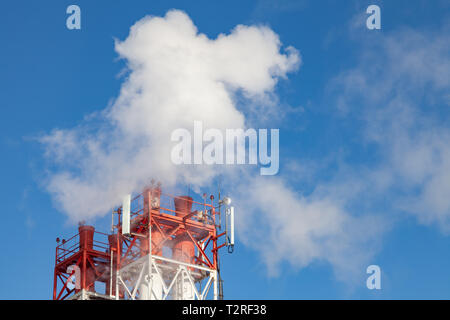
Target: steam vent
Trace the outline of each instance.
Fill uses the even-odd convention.
[[[94,226],[86,225],[80,223],[77,234],[66,240],[57,239],[54,275],[53,300],[77,299],[81,300],[104,299],[117,300],[121,299],[160,300],[188,300],[223,299],[223,290],[219,264],[219,249],[226,246],[231,253],[234,247],[234,208],[230,206],[230,198],[218,199],[216,204],[212,195],[208,198],[205,194],[200,203],[187,195],[175,196],[164,194],[159,184],[144,189],[142,193],[135,196],[128,195],[124,197],[123,204],[112,212],[112,233],[108,234],[97,231]]]

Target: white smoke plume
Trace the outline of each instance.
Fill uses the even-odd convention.
[[[170,158],[171,142],[171,132],[178,128],[191,129],[195,120],[203,122],[204,128],[245,128],[244,114],[236,108],[233,95],[238,92],[249,100],[256,99],[260,102],[273,91],[278,79],[298,67],[300,60],[296,50],[288,47],[285,54],[280,53],[281,43],[277,35],[267,27],[238,25],[229,35],[221,34],[214,40],[199,32],[191,20],[183,11],[171,10],[163,17],[145,17],[131,27],[129,36],[123,41],[116,41],[115,47],[120,57],[126,60],[129,73],[115,102],[100,115],[102,122],[100,129],[92,131],[88,124],[69,130],[55,130],[40,140],[46,145],[47,155],[61,165],[61,170],[51,176],[48,188],[61,209],[74,220],[104,215],[124,194],[138,190],[151,178],[159,179],[167,185],[187,181],[194,186],[202,185],[216,174],[217,168],[205,166],[188,169],[173,165]]]
[[[428,225],[435,225],[446,234],[450,234],[450,131],[449,127],[450,85],[450,39],[448,25],[438,31],[420,31],[409,29],[400,30],[371,41],[363,40],[366,46],[359,62],[355,67],[341,74],[333,80],[334,89],[337,93],[338,106],[344,113],[362,121],[364,143],[375,143],[382,158],[377,168],[370,168],[373,173],[371,178],[365,177],[366,184],[374,195],[375,179],[384,180],[382,188],[378,191],[382,196],[391,198],[391,205],[396,211],[415,215],[419,222]],[[381,200],[375,198],[378,206]]]
[[[283,51],[279,37],[269,27],[239,25],[228,34],[221,34],[214,40],[200,33],[187,15],[179,10],[171,10],[163,17],[145,17],[132,26],[128,37],[123,41],[117,41],[115,47],[120,57],[126,60],[129,71],[116,100],[93,120],[82,123],[78,128],[65,130],[57,129],[41,139],[48,157],[60,167],[49,176],[48,189],[59,208],[75,221],[97,217],[105,214],[120,201],[122,195],[138,191],[152,178],[163,181],[164,187],[187,182],[194,187],[205,186],[223,170],[216,166],[176,166],[171,163],[171,132],[178,128],[192,128],[194,121],[202,121],[204,128],[244,128],[248,120],[244,115],[255,111],[255,105],[274,107],[274,90],[278,80],[300,67],[300,56],[296,49],[288,47]],[[366,222],[352,218],[340,205],[329,199],[319,198],[311,200],[300,196],[292,190],[282,178],[253,178],[239,166],[234,172],[227,171],[228,182],[223,183],[235,188],[229,193],[237,195],[236,205],[240,212],[238,217],[239,233],[244,241],[251,245],[250,238],[265,237],[264,246],[253,246],[260,251],[271,271],[285,256],[295,267],[302,267],[318,259],[326,260],[342,270],[346,262],[350,265],[368,255],[361,250],[360,235]],[[236,95],[248,102],[237,107]],[[348,254],[354,258],[347,262]],[[370,233],[364,232],[367,240]],[[276,252],[268,257],[267,252]]]
[[[328,196],[313,194],[307,197],[297,193],[280,177],[258,177],[247,180],[246,184],[239,188],[238,211],[245,214],[239,222],[240,238],[244,243],[260,252],[271,276],[277,276],[280,272],[280,262],[287,262],[295,268],[301,268],[309,265],[314,262],[326,262],[332,265],[337,278],[352,285],[363,279],[366,264],[379,248],[380,242],[376,239],[387,229],[384,221],[373,215],[367,215],[356,217],[350,214],[345,208],[344,201],[337,201],[332,195]]]

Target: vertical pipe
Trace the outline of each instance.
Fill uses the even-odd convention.
[[[119,278],[120,257],[120,253],[118,249],[117,251],[116,258],[116,272],[115,277],[116,275],[115,286],[115,294],[116,300],[119,300],[119,282],[118,276]],[[119,242],[119,231],[117,234],[116,241],[117,245],[116,248],[119,248],[120,243]],[[120,225],[119,223],[118,226]]]
[[[211,204],[214,227],[213,236],[213,261],[214,269],[217,270],[217,233],[216,216],[217,214],[215,210],[214,209],[214,204],[213,199],[214,201],[214,197],[212,194],[210,198],[211,200]]]
[[[113,296],[112,291],[113,275],[113,271],[114,251],[112,247],[111,250],[110,274],[109,293],[111,298]],[[112,209],[111,218],[111,232],[113,235],[114,231],[114,209]],[[116,293],[117,295],[117,290]]]
[[[214,227],[216,227],[216,213],[214,210],[213,212],[212,216],[213,214]],[[210,200],[211,198],[211,206],[213,210],[214,207],[214,201],[213,203],[214,198],[211,194]]]
[[[205,250],[205,244],[206,244],[204,240],[201,244],[201,248],[204,252]],[[206,260],[204,256],[200,253],[199,252],[199,257],[201,254],[202,260],[204,263]]]
[[[218,300],[218,284],[217,279],[218,281],[217,276],[217,270],[215,270],[213,274],[214,276],[214,300]]]
[[[148,264],[148,281],[149,279],[148,288],[148,295],[149,299],[151,299],[152,287],[153,283],[152,278],[152,237],[151,216],[151,209],[152,211],[151,203],[152,199],[150,191],[148,191],[148,206],[149,210],[148,221],[148,233],[149,243]],[[144,281],[146,280],[145,278]]]
[[[114,209],[112,209],[111,220],[111,231],[113,234],[114,230]]]
[[[211,196],[211,204],[213,212],[214,221],[213,240],[213,251],[214,277],[214,300],[218,300],[218,275],[217,268],[218,270],[217,251],[217,236],[216,213],[214,209],[213,196]]]
[[[56,247],[55,256],[55,263],[54,276],[53,293],[53,300],[56,300],[57,281],[57,274],[56,270],[57,260],[58,250],[58,246]]]
[[[113,272],[113,263],[114,255],[114,251],[112,248],[111,252],[110,265],[110,277],[109,290],[109,294],[111,298],[112,296],[112,288]]]
[[[86,275],[87,277],[86,270],[86,250],[84,247],[83,252],[82,266],[83,266],[81,274],[82,278],[82,290],[86,289]]]

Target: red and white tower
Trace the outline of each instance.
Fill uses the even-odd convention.
[[[134,197],[126,196],[122,206],[113,211],[113,233],[109,235],[96,232],[93,226],[79,226],[79,234],[57,245],[55,265],[53,299],[125,299],[164,300],[168,299],[201,300],[211,297],[216,300],[221,298],[221,288],[219,264],[219,249],[226,246],[231,250],[234,245],[234,212],[228,197],[215,203],[212,194],[208,200],[205,194],[201,202],[194,201],[191,196],[175,196],[163,193],[159,185],[145,188],[142,193]],[[221,233],[221,210],[225,207],[226,230]]]

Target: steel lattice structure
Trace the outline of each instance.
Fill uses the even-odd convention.
[[[92,226],[79,226],[79,233],[61,244],[57,245],[55,262],[53,299],[59,300],[66,299],[193,299],[202,300],[208,298],[211,287],[213,287],[212,299],[221,298],[219,259],[219,249],[230,244],[226,232],[220,232],[220,198],[218,206],[214,204],[214,196],[203,197],[203,202],[197,202],[188,196],[174,196],[163,193],[158,185],[145,188],[143,192],[131,199],[126,207],[122,206],[113,211],[113,234],[98,233]],[[100,283],[103,290],[98,289]]]

